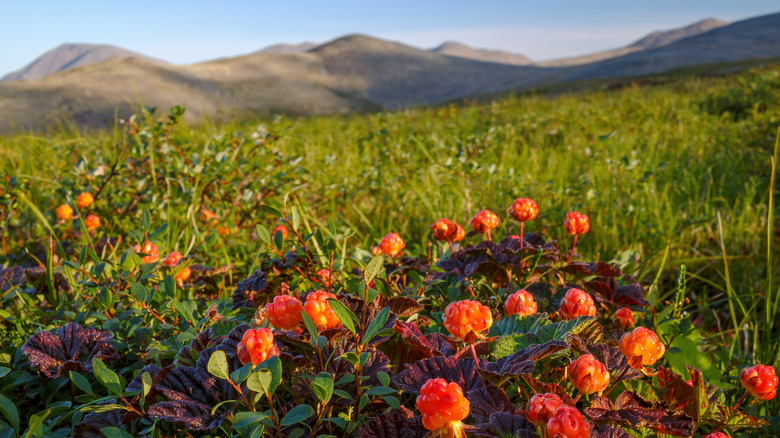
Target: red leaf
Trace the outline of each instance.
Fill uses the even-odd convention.
[[[47,331],[42,331],[35,334],[22,346],[22,351],[27,357],[33,367],[38,369],[48,377],[53,378],[64,375],[70,370],[92,372],[92,367],[91,363],[93,358],[98,358],[105,362],[116,360],[120,357],[111,344],[113,337],[111,332],[92,329],[82,329],[79,324],[70,323],[58,329],[56,335]]]

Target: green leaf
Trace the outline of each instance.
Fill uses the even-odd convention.
[[[345,327],[349,330],[354,334],[356,333],[355,324],[358,320],[357,316],[353,312],[337,299],[327,299],[328,303],[330,304],[331,308]]]
[[[285,427],[302,422],[314,415],[314,411],[312,407],[307,404],[299,405],[294,407],[282,418],[281,422],[281,426]]]
[[[14,403],[4,395],[0,394],[0,412],[8,421],[13,428],[19,433],[20,425],[19,413]]]
[[[531,345],[540,344],[553,340],[560,340],[565,341],[571,335],[577,334],[589,340],[593,341],[599,334],[601,327],[594,317],[582,316],[571,320],[546,324],[538,327],[530,333],[521,333],[501,337],[494,342],[493,347],[493,355],[495,359],[507,356],[515,352],[528,347]],[[558,355],[565,353],[565,350],[558,353]]]
[[[310,387],[315,394],[322,403],[328,403],[333,393],[334,386],[333,377],[328,373],[324,372],[320,372],[314,379],[311,384]]]
[[[151,390],[153,382],[151,376],[149,372],[144,372],[142,376],[142,401],[141,406],[144,407],[145,398]]]
[[[384,262],[385,258],[384,255],[378,255],[371,260],[367,265],[364,272],[364,280],[368,285],[372,280],[378,276],[380,272],[384,269]]]
[[[6,375],[11,371],[10,368],[6,367],[0,367],[0,378],[4,377]]]
[[[390,387],[382,386],[378,386],[368,389],[364,394],[375,396],[389,395],[397,392],[398,391]]]
[[[365,345],[373,339],[376,335],[384,326],[388,320],[390,311],[389,307],[383,308],[371,322],[366,330],[365,335],[361,342],[361,345]]]
[[[118,375],[107,367],[99,358],[93,358],[92,362],[93,372],[96,378],[102,385],[106,387],[111,395],[122,396],[122,387]]]
[[[293,229],[297,231],[300,225],[301,219],[301,217],[297,209],[294,205],[291,209],[292,215],[292,225]]]
[[[233,371],[230,375],[231,380],[238,385],[244,382],[248,377],[251,373],[253,367],[251,363],[249,363]]]
[[[149,228],[151,223],[151,217],[149,212],[147,208],[144,208],[142,212],[142,226],[144,229],[144,231],[148,231]]]
[[[383,399],[391,408],[396,409],[400,408],[400,402],[397,397],[388,395],[388,396],[383,397]]]
[[[271,244],[271,239],[270,234],[267,228],[261,224],[257,224],[256,227],[256,232],[258,236],[259,239],[266,244],[269,245]]]
[[[262,412],[239,412],[234,415],[234,422],[233,426],[235,429],[239,429],[259,421],[270,416],[266,413]]]
[[[266,369],[261,369],[250,374],[246,381],[247,386],[250,390],[268,395],[272,394],[271,389],[273,377],[271,370]]]
[[[209,359],[207,367],[208,372],[217,378],[225,380],[229,379],[229,368],[226,357],[225,352],[221,350],[214,351]]]
[[[388,374],[384,371],[380,371],[376,373],[376,376],[382,386],[389,386],[390,382],[390,378]]]
[[[306,328],[310,335],[312,344],[316,347],[318,346],[318,333],[315,325],[313,321],[306,311],[302,309],[301,313],[302,319]]]
[[[551,323],[548,315],[543,313],[539,313],[524,317],[517,314],[512,315],[502,318],[491,326],[488,336],[503,336],[517,334],[532,333],[544,326]]]
[[[134,435],[128,433],[121,429],[117,427],[107,427],[100,429],[100,432],[107,436],[109,438],[134,438]]]
[[[79,373],[71,370],[69,373],[69,377],[76,387],[77,387],[87,394],[92,394],[93,391],[89,382],[86,378]]]

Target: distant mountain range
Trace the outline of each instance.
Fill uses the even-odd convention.
[[[294,114],[321,114],[398,108],[413,105],[437,103],[455,99],[590,79],[640,76],[700,64],[780,57],[780,14],[773,14],[729,24],[709,19],[683,29],[653,34],[627,47],[635,47],[629,52],[587,63],[550,65],[540,64],[515,65],[524,62],[522,55],[504,54],[446,44],[433,50],[425,50],[361,35],[349,35],[312,48],[306,45],[272,46],[254,54],[189,65],[173,65],[143,57],[118,57],[73,68],[62,58],[54,74],[35,80],[7,80],[0,83],[0,131],[37,128],[66,117],[80,125],[99,127],[111,125],[116,114],[125,118],[142,104],[164,108],[180,104],[186,106],[189,120],[199,122],[205,115],[218,118],[282,112]]]

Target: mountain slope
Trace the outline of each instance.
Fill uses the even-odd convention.
[[[150,62],[160,63],[164,62],[147,56],[111,45],[91,44],[77,44],[65,43],[45,53],[21,69],[10,73],[0,78],[0,82],[19,80],[36,80],[64,70],[102,62],[110,59],[133,58],[145,59]]]
[[[318,44],[313,42],[305,41],[297,44],[285,43],[275,44],[267,46],[253,53],[300,53],[308,51],[318,46]]]
[[[528,65],[534,62],[531,59],[523,55],[499,50],[479,49],[474,48],[461,43],[448,41],[430,51],[450,56],[463,58],[486,62],[500,63],[514,65]]]

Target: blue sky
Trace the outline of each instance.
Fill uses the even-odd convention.
[[[397,0],[391,2],[363,1],[236,1],[232,0],[148,1],[23,1],[0,0],[0,76],[25,65],[44,52],[66,42],[112,44],[175,63],[189,63],[248,53],[277,42],[326,41],[348,33],[362,33],[426,48],[433,47],[446,40],[454,40],[478,47],[508,50],[539,60],[582,54],[626,45],[652,31],[679,27],[709,17],[732,21],[780,11],[778,0],[716,0],[592,1],[454,0],[447,1]]]

